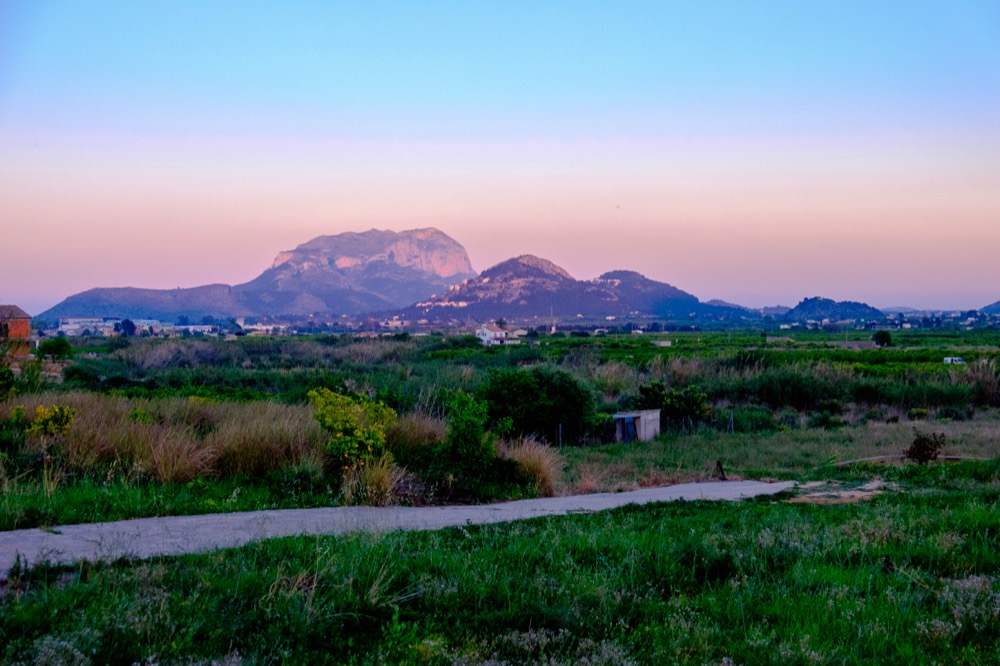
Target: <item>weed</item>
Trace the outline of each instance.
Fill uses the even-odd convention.
[[[529,480],[534,491],[539,496],[550,497],[556,494],[560,483],[565,465],[565,460],[558,450],[529,437],[523,437],[511,442],[501,442],[499,449],[499,456],[515,461],[522,476]]]
[[[394,463],[390,455],[384,453],[379,459],[367,465],[351,469],[343,475],[341,487],[342,500],[345,505],[389,506],[398,502],[397,489],[403,482],[406,472]]]
[[[920,464],[925,464],[931,462],[936,461],[942,449],[947,443],[947,437],[941,433],[927,433],[914,429],[914,438],[911,444],[903,453],[907,459]]]

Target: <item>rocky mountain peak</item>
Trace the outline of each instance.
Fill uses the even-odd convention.
[[[423,273],[441,278],[463,277],[473,275],[474,271],[464,248],[455,240],[435,228],[426,228],[401,232],[383,231],[374,229],[364,232],[350,232],[334,235],[320,236],[300,245],[293,250],[278,253],[270,269],[297,272],[332,269],[337,270],[349,270],[379,262],[393,263],[402,268],[411,268]]]
[[[567,271],[550,261],[533,255],[526,254],[502,262],[482,272],[482,277],[495,278],[501,276],[532,277],[552,277],[570,280],[575,280]]]

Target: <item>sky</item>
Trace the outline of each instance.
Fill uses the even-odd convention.
[[[996,0],[656,1],[342,2],[0,0],[0,299],[37,314],[72,294],[94,287],[168,288],[248,281],[268,267],[276,255],[320,235],[371,229],[439,228],[465,246],[477,271],[526,252],[549,259],[583,280],[613,269],[632,269],[697,295],[757,307],[821,296],[887,306],[972,310],[1000,300],[1000,8]]]

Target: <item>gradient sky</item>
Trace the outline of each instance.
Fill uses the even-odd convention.
[[[583,279],[627,267],[707,299],[719,298],[751,306],[796,303],[809,295],[865,301],[880,307],[977,308],[1000,299],[1000,5],[994,0],[907,1],[469,2],[137,2],[0,0],[0,302],[17,303],[34,314],[81,290],[101,286],[173,287],[249,281],[278,254],[323,233],[436,226],[464,244],[477,271],[523,252],[543,256]]]

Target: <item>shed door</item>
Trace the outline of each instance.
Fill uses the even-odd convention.
[[[625,417],[622,430],[622,442],[631,442],[637,440],[637,429],[634,417]]]

